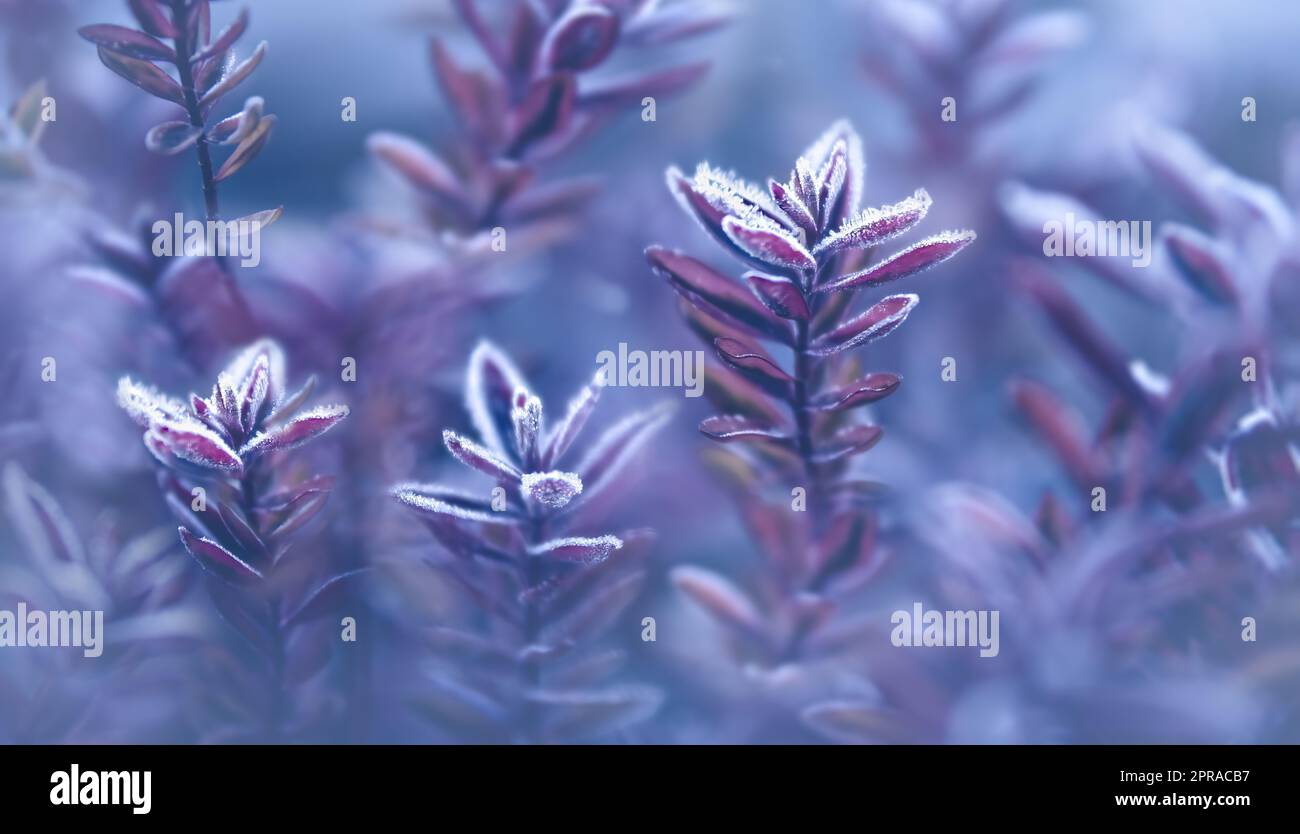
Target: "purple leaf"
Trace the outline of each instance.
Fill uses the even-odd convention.
[[[813,730],[834,741],[849,744],[901,743],[914,738],[913,731],[897,714],[870,703],[849,701],[826,701],[809,706],[802,711],[801,719]]]
[[[229,535],[242,551],[261,557],[266,555],[266,545],[260,536],[252,528],[242,514],[237,510],[221,502],[214,502],[217,514]]]
[[[597,537],[568,537],[551,540],[529,547],[529,554],[533,556],[580,563],[586,565],[594,565],[605,561],[613,551],[621,549],[623,545],[622,540],[611,534]]]
[[[965,231],[932,236],[909,247],[872,266],[816,288],[816,292],[823,292],[878,285],[915,275],[952,257],[972,242],[976,236],[974,232]]]
[[[281,542],[308,524],[322,510],[329,498],[329,493],[322,491],[309,491],[290,502],[285,510],[278,514],[282,517],[267,537],[275,543]]]
[[[878,208],[869,208],[846,220],[837,231],[823,239],[813,251],[818,255],[834,253],[849,248],[868,248],[900,235],[920,222],[926,216],[932,201],[925,189],[918,189],[912,196],[898,203]]]
[[[576,102],[576,84],[571,74],[560,73],[538,81],[529,89],[514,116],[514,128],[510,145],[512,152],[520,155],[531,145],[551,136],[562,133],[568,126],[573,116]]]
[[[267,41],[262,41],[250,56],[221,78],[219,82],[204,94],[199,103],[200,109],[206,110],[224,95],[232,90],[248,77],[257,67],[265,56],[268,46]]]
[[[264,422],[264,426],[268,428],[282,423],[295,414],[306,402],[314,391],[316,386],[316,377],[312,374],[301,388],[274,406],[274,409]]]
[[[501,106],[502,92],[495,84],[482,74],[463,70],[453,61],[449,53],[439,40],[434,39],[429,43],[436,76],[452,109],[473,135],[484,141],[494,143],[500,139],[499,112]]]
[[[457,460],[471,468],[489,475],[500,480],[519,481],[522,477],[520,472],[507,460],[488,449],[449,430],[444,430],[443,439],[445,446]]]
[[[154,126],[146,135],[145,142],[146,146],[150,151],[166,155],[173,155],[181,152],[193,146],[202,133],[202,128],[183,121],[168,121]]]
[[[101,62],[115,73],[153,95],[184,107],[184,94],[179,84],[154,64],[117,53],[100,46],[98,52]]]
[[[540,459],[539,439],[541,434],[543,417],[541,400],[522,387],[514,392],[514,404],[511,411],[511,419],[514,430],[515,449],[522,464],[530,470],[538,467]]]
[[[536,691],[528,695],[530,700],[546,707],[550,717],[547,724],[547,732],[558,739],[588,739],[615,734],[632,725],[648,720],[660,709],[665,699],[661,691],[647,686],[619,686],[597,691]]]
[[[766,393],[736,372],[726,367],[711,364],[704,367],[704,394],[721,412],[742,414],[774,426],[783,425],[786,421],[785,412]]]
[[[785,325],[776,321],[766,308],[761,304],[735,280],[723,275],[697,260],[677,251],[654,246],[646,250],[647,259],[655,273],[665,278],[676,290],[693,303],[696,298],[704,300],[723,313],[764,336],[789,340],[789,335]]]
[[[1057,11],[1027,16],[1010,24],[979,54],[977,61],[991,63],[1034,63],[1074,47],[1083,41],[1090,29],[1088,18],[1082,13],[1075,11]]]
[[[240,458],[218,434],[203,424],[192,420],[176,420],[163,418],[155,420],[147,433],[177,458],[205,467],[234,472],[242,472],[243,464]]]
[[[676,407],[673,403],[664,403],[649,410],[633,413],[605,431],[589,449],[587,454],[575,469],[585,486],[584,500],[588,501],[610,483],[643,447],[669,420]]]
[[[876,445],[883,436],[883,429],[877,426],[859,425],[843,429],[835,434],[828,442],[821,444],[813,458],[814,463],[824,464],[866,452]]]
[[[254,364],[238,395],[238,414],[239,424],[246,433],[251,431],[259,423],[263,407],[267,400],[270,373],[269,358],[265,355],[260,355]]]
[[[1234,397],[1248,387],[1242,384],[1240,356],[1259,353],[1249,348],[1219,351],[1199,362],[1194,363],[1183,371],[1168,398],[1169,405],[1161,429],[1160,446],[1174,462],[1180,461],[1197,449],[1204,448],[1213,437],[1227,412],[1233,405]]]
[[[392,167],[407,180],[417,187],[457,202],[463,201],[464,196],[456,174],[425,146],[408,138],[393,133],[382,132],[371,135],[366,142],[371,153]]]
[[[672,569],[670,576],[674,586],[702,607],[714,618],[727,625],[744,629],[755,634],[761,634],[763,630],[763,618],[758,608],[748,595],[724,577],[711,571],[691,566],[683,566]]]
[[[3,476],[5,507],[13,529],[21,536],[22,543],[32,556],[40,559],[43,567],[49,567],[54,563],[83,563],[85,559],[84,548],[69,519],[56,499],[43,487],[29,478],[17,463],[10,462],[5,465]]]
[[[627,608],[639,595],[644,586],[646,575],[644,571],[634,571],[594,587],[584,586],[574,607],[551,622],[543,632],[544,639],[552,644],[561,645],[597,637],[623,615]]]
[[[547,468],[556,465],[578,436],[594,409],[603,386],[599,384],[592,384],[582,388],[574,399],[569,404],[565,417],[552,431],[542,457],[542,465]]]
[[[1077,485],[1088,491],[1103,482],[1105,475],[1098,464],[1096,455],[1088,441],[1086,428],[1080,416],[1068,408],[1044,386],[1027,380],[1020,380],[1012,384],[1011,395],[1014,403],[1034,428],[1051,447]]]
[[[911,293],[886,297],[858,316],[836,327],[815,341],[811,352],[815,355],[826,356],[880,339],[901,325],[919,301],[919,297]]]
[[[775,395],[789,398],[793,393],[793,379],[787,372],[780,368],[768,354],[759,347],[728,337],[721,337],[714,340],[715,348],[720,358],[730,367],[734,369],[748,380]]]
[[[575,4],[551,26],[541,46],[540,59],[542,66],[554,71],[584,71],[596,66],[608,56],[617,42],[620,25],[619,20],[612,12],[598,5]]]
[[[786,319],[805,321],[810,318],[811,314],[799,286],[788,278],[753,272],[749,272],[743,276],[761,302],[774,314]]]
[[[799,196],[775,180],[769,180],[769,190],[776,204],[793,225],[803,230],[805,234],[805,239],[815,239],[819,231],[818,221],[811,213],[802,201]]]
[[[236,173],[254,159],[268,140],[272,129],[276,122],[276,115],[267,115],[261,119],[251,133],[243,139],[233,152],[225,161],[215,176],[216,181],[222,181]]]
[[[97,24],[79,28],[78,32],[84,39],[114,52],[133,58],[148,61],[164,60],[174,62],[176,57],[174,50],[150,35],[120,26],[108,24]]]
[[[1233,272],[1227,261],[1227,254],[1217,242],[1194,229],[1183,225],[1170,223],[1165,225],[1161,231],[1162,241],[1170,254],[1180,276],[1197,292],[1213,304],[1232,305],[1238,304],[1238,293]]]
[[[858,210],[862,196],[865,171],[865,164],[862,140],[848,120],[839,120],[823,133],[802,155],[810,171],[823,169],[838,143],[843,142],[847,150],[845,179],[835,206],[830,207],[822,206],[819,214],[824,220],[822,224],[824,228],[830,228],[843,223],[851,215]],[[805,203],[808,209],[813,207]]]
[[[234,65],[234,56],[233,51],[229,50],[198,64],[193,70],[195,91],[200,95],[207,94]]]
[[[475,348],[470,357],[466,377],[465,406],[478,436],[488,448],[500,455],[507,454],[507,440],[513,432],[511,417],[514,392],[527,386],[522,376],[504,352],[484,339]]]
[[[198,537],[184,527],[178,527],[182,544],[201,566],[220,577],[229,581],[244,583],[262,579],[262,574],[254,568],[217,543],[205,538]]]
[[[770,226],[756,221],[747,222],[733,216],[728,216],[722,219],[722,231],[735,245],[750,256],[766,263],[781,267],[802,270],[816,269],[816,262],[800,241],[774,223]]]
[[[210,0],[194,0],[190,5],[188,17],[186,21],[186,29],[190,44],[197,46],[207,43],[211,33],[211,19]]]
[[[245,31],[249,22],[249,13],[246,8],[241,10],[236,20],[224,29],[219,34],[212,42],[197,52],[192,59],[192,64],[209,59],[224,52],[232,46]]]
[[[434,484],[403,484],[392,488],[391,493],[398,502],[425,517],[449,517],[471,522],[506,525],[515,523],[517,516],[511,512],[493,510],[490,502],[472,494]]]
[[[308,594],[299,607],[281,621],[282,627],[287,628],[306,623],[332,613],[346,597],[347,588],[359,577],[365,576],[370,571],[364,568],[346,572],[331,577]]]
[[[504,58],[501,47],[490,31],[479,12],[476,5],[476,0],[452,0],[452,4],[458,14],[479,43],[481,47],[497,68],[504,71],[508,65]]]
[[[503,57],[507,77],[518,78],[527,77],[533,68],[540,43],[545,35],[546,21],[542,18],[539,10],[531,4],[526,3],[515,6]]]
[[[700,423],[699,430],[704,434],[718,441],[749,440],[774,441],[786,444],[790,443],[790,438],[777,429],[738,415],[720,415],[707,418]]]
[[[834,143],[830,156],[818,172],[816,180],[817,202],[819,209],[818,228],[826,228],[832,221],[832,216],[846,179],[848,162],[848,148],[845,140],[839,140]]]
[[[271,430],[262,432],[252,438],[241,450],[241,454],[252,456],[260,455],[272,451],[281,451],[296,448],[313,439],[331,428],[351,413],[347,406],[334,405],[332,406],[318,406],[303,413],[284,424]]]
[[[848,384],[819,394],[810,400],[810,406],[816,410],[833,413],[878,401],[892,394],[901,383],[901,378],[894,373],[871,373]]]
[[[129,7],[135,17],[145,31],[154,36],[164,38],[175,38],[178,34],[170,19],[163,10],[162,4],[157,0],[128,0]]]
[[[1098,375],[1126,397],[1131,404],[1145,408],[1150,405],[1150,397],[1146,391],[1134,378],[1122,351],[1103,334],[1086,314],[1057,284],[1053,278],[1032,262],[1021,260],[1015,262],[1017,280],[1026,293],[1041,307],[1053,325],[1065,340]]]

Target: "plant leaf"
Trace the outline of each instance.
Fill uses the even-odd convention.
[[[759,300],[774,314],[783,318],[806,322],[811,315],[810,311],[800,289],[796,283],[785,277],[767,275],[750,271],[743,276]]]
[[[471,468],[501,480],[519,481],[523,475],[509,461],[490,450],[449,430],[444,430],[443,439],[445,446],[457,460]]]
[[[691,566],[678,566],[671,571],[670,576],[675,587],[698,604],[716,620],[733,627],[739,627],[755,634],[763,633],[763,618],[757,606],[746,593],[721,575],[709,570]]]
[[[112,51],[133,58],[148,61],[164,60],[175,63],[176,57],[174,50],[150,35],[125,27],[109,24],[97,24],[82,27],[77,30],[79,35],[88,41]]]
[[[616,44],[620,27],[619,18],[612,12],[602,6],[589,4],[574,4],[550,27],[540,48],[540,61],[543,66],[553,71],[584,71],[596,66],[608,56]]]
[[[554,539],[529,547],[529,555],[591,565],[598,564],[606,560],[612,552],[623,547],[623,541],[614,535],[605,535],[597,537],[569,537]]]
[[[118,53],[100,46],[98,52],[101,62],[116,74],[155,96],[184,107],[184,93],[179,84],[154,64]]]
[[[826,356],[880,339],[901,325],[919,301],[918,295],[910,294],[887,296],[858,316],[842,324],[816,340],[811,351],[815,355]]]
[[[272,129],[276,121],[276,116],[268,115],[263,117],[249,135],[245,137],[225,161],[215,176],[216,181],[223,181],[237,172],[254,159],[269,138]]]
[[[205,111],[224,95],[232,90],[250,75],[257,67],[265,56],[268,46],[267,41],[262,41],[250,56],[223,76],[220,81],[205,93],[199,103],[200,108]]]
[[[182,544],[201,566],[225,580],[240,583],[245,583],[262,579],[262,573],[217,543],[205,538],[200,538],[184,527],[179,527],[178,530]]]
[[[817,292],[851,289],[869,285],[873,286],[915,275],[952,257],[976,239],[975,232],[963,231],[945,233],[927,238],[865,269],[850,274],[816,288]]]
[[[181,152],[193,146],[202,133],[202,128],[195,126],[183,121],[167,121],[154,126],[146,135],[145,142],[146,146],[150,151],[165,155],[173,155]]]
[[[875,208],[869,208],[846,220],[838,230],[821,241],[814,250],[815,255],[830,254],[849,248],[869,248],[904,233],[922,220],[933,202],[925,189],[918,189],[912,196],[896,204]]]
[[[247,28],[249,21],[249,11],[245,8],[240,11],[236,20],[222,30],[214,40],[195,54],[191,62],[196,63],[209,59],[224,52],[234,44]]]

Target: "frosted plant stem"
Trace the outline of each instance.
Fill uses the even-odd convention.
[[[284,718],[285,704],[284,678],[286,655],[284,635],[280,624],[283,606],[281,595],[276,591],[268,601],[271,631],[272,655],[270,659],[271,691],[267,719],[267,730],[270,737],[278,741]],[[242,512],[260,538],[266,541],[267,533],[255,524],[256,484],[254,466],[239,481]]]
[[[534,645],[540,639],[542,624],[538,601],[534,595],[527,594],[524,605],[524,643],[526,647]],[[539,704],[526,699],[524,710],[524,730],[527,743],[537,743],[541,736]],[[526,694],[538,689],[542,682],[541,666],[539,658],[531,657],[521,663],[521,682]],[[541,581],[541,561],[524,552],[524,562],[521,572],[525,591],[534,587]],[[535,519],[529,523],[528,546],[539,544],[547,539],[546,521]]]

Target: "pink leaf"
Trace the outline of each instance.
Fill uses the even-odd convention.
[[[799,286],[788,278],[752,272],[745,274],[744,278],[760,301],[774,314],[786,319],[805,321],[810,318],[811,314]]]
[[[443,430],[443,440],[448,450],[462,463],[474,469],[499,479],[517,481],[521,479],[521,473],[507,460],[488,449],[449,430]]]
[[[349,407],[340,405],[319,406],[303,413],[285,424],[255,436],[241,449],[241,453],[250,456],[259,455],[271,451],[281,451],[296,448],[320,435],[331,428],[350,413]]]
[[[539,556],[591,565],[598,564],[606,560],[613,551],[621,549],[623,545],[622,540],[612,534],[598,537],[570,537],[547,541],[529,548],[530,555]]]
[[[240,458],[215,431],[196,421],[188,420],[158,419],[151,424],[149,432],[164,447],[178,458],[198,465],[226,471],[242,472],[243,464]]]
[[[184,106],[184,94],[179,84],[154,64],[124,55],[100,46],[98,52],[101,62],[115,73],[156,97]]]
[[[911,293],[886,297],[858,316],[840,325],[815,341],[811,352],[820,356],[831,355],[881,338],[902,324],[919,301],[919,297]]]
[[[834,253],[848,248],[865,248],[872,247],[903,233],[917,224],[926,216],[932,201],[925,189],[918,189],[912,196],[898,203],[878,208],[869,208],[846,220],[838,230],[821,241],[814,250],[817,255]]]
[[[542,44],[540,52],[542,65],[551,70],[583,71],[594,67],[607,57],[617,41],[620,26],[618,17],[602,6],[575,4],[551,26]]]
[[[162,60],[175,62],[175,52],[165,44],[150,35],[125,27],[108,24],[97,24],[79,28],[78,32],[84,39],[117,53],[133,58],[149,61]]]
[[[215,542],[197,536],[185,527],[179,527],[178,531],[183,545],[201,566],[224,579],[242,582],[248,582],[262,579],[262,575],[258,570]]]
[[[820,394],[811,400],[810,406],[820,411],[833,413],[880,400],[892,394],[901,383],[901,377],[892,373],[873,373],[860,378],[851,383]]]
[[[816,262],[812,256],[797,239],[773,224],[770,228],[752,221],[748,222],[729,215],[722,220],[722,230],[734,244],[749,255],[767,263],[782,267],[804,270],[816,268]]]
[[[750,597],[728,580],[714,572],[692,566],[682,566],[671,570],[671,578],[674,585],[706,610],[711,616],[729,625],[741,627],[755,633],[761,633],[763,624],[762,616]]]
[[[790,438],[777,429],[744,417],[733,415],[720,415],[707,418],[699,424],[699,430],[704,434],[718,441],[749,440],[775,441],[785,444],[789,444]]]
[[[818,292],[841,290],[870,285],[878,285],[915,275],[952,257],[972,242],[976,237],[973,232],[964,231],[938,235],[925,239],[890,257],[868,268],[848,275],[816,288]]]

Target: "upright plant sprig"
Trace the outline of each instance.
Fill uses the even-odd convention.
[[[213,122],[212,112],[218,101],[245,80],[261,63],[268,45],[263,41],[249,57],[238,63],[232,48],[248,27],[249,17],[246,9],[226,28],[212,38],[209,0],[129,0],[130,8],[143,31],[111,24],[96,24],[80,28],[81,37],[97,45],[100,60],[112,71],[147,92],[184,110],[184,119],[159,123],[145,135],[148,149],[167,156],[194,148],[199,166],[207,220],[219,220],[218,183],[230,177],[254,159],[269,138],[276,116],[263,114],[264,102],[259,96],[248,99],[241,112]],[[233,150],[219,168],[214,168],[211,150],[212,145],[234,145]],[[279,216],[280,208],[249,217],[266,226]],[[174,78],[162,65],[174,68]]]
[[[80,535],[60,503],[12,461],[5,466],[2,479],[4,511],[13,533],[15,560],[0,560],[0,607],[9,608],[22,601],[31,609],[104,613],[99,656],[85,656],[86,647],[3,658],[24,663],[0,674],[0,736],[11,742],[40,743],[164,740],[178,729],[176,709],[158,710],[158,699],[185,685],[184,651],[205,638],[211,622],[192,601],[193,576],[175,556],[175,541],[166,529],[155,529],[123,542],[114,523],[99,524],[89,536]]]
[[[861,60],[866,73],[886,94],[896,97],[903,108],[926,165],[949,164],[981,154],[999,155],[1002,149],[990,146],[991,130],[1019,112],[1038,89],[1049,61],[1080,44],[1090,28],[1086,13],[1062,8],[1017,15],[1018,0],[873,0],[866,5],[870,20],[871,46]],[[955,119],[939,119],[940,108],[951,98]]]
[[[1185,134],[1149,124],[1137,133],[1137,156],[1152,179],[1208,228],[1172,222],[1160,226],[1159,249],[1148,268],[1138,269],[1108,258],[1079,258],[1088,271],[1143,302],[1174,313],[1186,340],[1176,367],[1161,373],[1130,352],[1089,309],[1075,301],[1041,265],[1027,261],[1019,265],[1023,288],[1101,383],[1108,403],[1107,421],[1089,439],[1066,401],[1038,382],[1021,381],[1014,390],[1017,403],[1064,463],[1074,482],[1085,491],[1105,486],[1123,509],[1157,505],[1189,519],[1214,506],[1216,491],[1238,508],[1259,512],[1261,523],[1241,543],[1272,573],[1294,562],[1298,547],[1295,495],[1300,488],[1300,418],[1293,352],[1296,341],[1285,287],[1300,268],[1296,215],[1300,192],[1294,185],[1285,196],[1267,185],[1249,181],[1216,162]],[[1086,222],[1098,221],[1091,208],[1070,196],[1015,186],[1004,189],[1005,211],[1022,234],[1041,245],[1043,222],[1071,212]],[[1196,469],[1205,463],[1217,464],[1221,484],[1207,490]],[[1249,399],[1251,406],[1231,430],[1224,425],[1238,403]],[[1088,521],[1103,522],[1105,518],[1088,512]],[[1287,159],[1289,169],[1300,169],[1295,159]]]
[[[247,640],[258,657],[259,692],[241,694],[240,704],[249,714],[233,716],[234,732],[248,732],[248,724],[275,740],[297,729],[288,696],[291,686],[317,674],[328,660],[328,651],[314,650],[310,635],[300,639],[294,632],[328,610],[347,574],[331,576],[315,586],[314,564],[291,550],[294,536],[320,512],[328,497],[333,479],[294,477],[282,455],[318,437],[348,415],[348,408],[337,404],[303,409],[314,388],[314,377],[295,393],[286,390],[285,358],[278,345],[266,339],[247,348],[220,374],[209,398],[191,394],[186,403],[125,378],[119,382],[118,404],[146,430],[143,442],[161,466],[158,478],[167,503],[182,522],[179,538],[196,561],[212,575],[207,587],[218,610]]]
[[[494,480],[493,490],[469,491],[441,484],[404,484],[392,488],[395,499],[417,513],[446,552],[444,559],[428,560],[467,593],[485,621],[480,629],[436,627],[429,639],[451,663],[436,667],[417,703],[459,735],[501,741],[546,742],[605,736],[651,716],[662,699],[657,690],[641,686],[604,686],[603,681],[623,663],[622,651],[594,653],[584,650],[635,601],[646,575],[637,553],[648,533],[576,535],[573,529],[595,523],[613,489],[623,484],[625,467],[669,417],[663,408],[634,413],[607,430],[575,461],[573,445],[594,409],[601,390],[600,380],[582,388],[552,430],[544,432],[542,403],[505,355],[484,341],[471,355],[465,397],[478,442],[449,430],[443,432],[445,448],[463,465]]]
[[[723,25],[728,16],[711,3],[657,2],[653,0],[510,0],[498,18],[506,23],[496,32],[474,0],[454,0],[453,6],[488,60],[481,70],[461,66],[439,38],[430,40],[434,71],[460,130],[460,138],[439,153],[406,137],[380,132],[370,138],[370,150],[416,188],[423,199],[427,218],[437,230],[465,242],[494,227],[527,228],[538,233],[579,209],[596,191],[588,177],[537,185],[540,163],[568,150],[616,113],[642,111],[646,97],[659,98],[680,92],[695,83],[709,67],[705,61],[624,75],[611,75],[606,69],[617,57],[635,47],[660,48]]]
[[[872,265],[866,262],[874,249],[916,226],[926,215],[931,200],[923,189],[897,204],[861,210],[864,164],[861,140],[848,122],[837,122],[799,158],[787,182],[770,180],[764,190],[703,163],[692,179],[670,168],[667,183],[681,205],[731,255],[752,268],[738,281],[689,256],[655,246],[646,251],[651,266],[682,295],[682,309],[692,328],[713,345],[725,368],[711,371],[705,393],[732,413],[706,418],[699,429],[713,440],[742,446],[724,460],[725,469],[736,476],[744,512],[771,564],[760,580],[766,607],[720,576],[697,568],[681,568],[674,577],[680,587],[738,635],[745,654],[768,666],[797,662],[834,607],[835,595],[861,585],[880,565],[873,518],[865,506],[874,485],[850,476],[848,462],[880,441],[880,427],[852,420],[854,410],[888,396],[901,384],[898,375],[882,371],[864,372],[847,351],[878,340],[900,326],[919,300],[915,294],[888,295],[854,316],[849,312],[856,293],[917,274],[952,257],[975,239],[973,231],[945,232],[926,238]],[[779,362],[762,345],[776,345],[790,353],[789,362]],[[795,489],[805,490],[807,512],[799,512]]]

